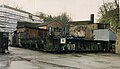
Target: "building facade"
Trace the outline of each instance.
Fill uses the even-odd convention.
[[[82,37],[89,40],[93,39],[93,30],[97,29],[97,24],[94,24],[89,21],[73,21],[75,22],[71,21],[73,22],[69,22],[70,26],[69,33],[71,36],[75,36]]]
[[[0,32],[12,32],[16,30],[18,20],[19,21],[24,21],[34,23],[41,23],[42,21],[43,20],[39,19],[40,18],[28,12],[21,10],[8,6],[4,5],[0,5]]]
[[[93,31],[99,29],[109,29],[109,24],[99,23],[91,23],[91,21],[72,21],[68,23],[70,24],[69,34],[72,36],[76,36],[84,38],[88,40],[93,40],[94,38]]]
[[[61,23],[54,21],[50,21],[52,22],[46,22],[38,25],[37,27],[41,29],[44,29],[49,30],[49,35],[53,35],[57,36],[62,35],[63,31],[62,29],[63,27],[63,23]]]

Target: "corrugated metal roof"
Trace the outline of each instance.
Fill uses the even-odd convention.
[[[28,14],[33,16],[40,17],[29,12],[19,9],[8,6],[3,4],[4,5],[0,5],[0,7],[8,8],[13,10],[17,11]]]
[[[18,9],[5,5],[0,5],[0,7],[8,8],[13,10],[25,13],[30,14],[32,14],[28,12],[23,10]]]
[[[76,25],[83,25],[90,24],[94,24],[90,22],[92,21],[87,20],[85,21],[70,21],[69,24]]]
[[[46,26],[51,23],[55,22],[61,24],[61,25],[63,24],[55,21],[48,21],[50,22],[45,22],[37,25],[37,27]]]

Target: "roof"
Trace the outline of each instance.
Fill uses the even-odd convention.
[[[37,27],[46,26],[51,23],[55,22],[61,24],[61,23],[54,21],[48,21],[50,22],[45,22],[38,25],[37,26]]]
[[[28,14],[34,16],[39,17],[39,16],[31,14],[31,13],[23,10],[11,7],[3,4],[4,5],[0,5],[0,7],[8,8],[13,10],[17,11]]]
[[[46,22],[42,23],[36,26],[38,27],[45,26],[51,23],[52,22]]]
[[[31,29],[40,30],[49,31],[46,29],[39,28],[31,27],[20,27],[17,29],[24,29],[22,28]]]
[[[25,13],[30,14],[32,14],[26,11],[15,8],[5,5],[0,5],[0,7],[8,8],[13,10]]]
[[[76,25],[83,25],[90,24],[94,24],[90,22],[92,21],[87,20],[85,21],[70,21],[69,24]]]
[[[39,24],[35,23],[25,22],[18,22],[17,24],[17,28],[21,28],[25,27],[30,28],[39,28],[35,26]]]

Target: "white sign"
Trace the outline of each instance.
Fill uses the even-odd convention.
[[[61,38],[60,42],[62,43],[60,44],[65,44],[66,42],[66,38]]]

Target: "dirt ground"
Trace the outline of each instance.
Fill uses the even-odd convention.
[[[10,53],[11,54],[1,54],[0,57],[0,69],[120,69],[120,55],[109,53],[79,53],[63,54],[55,54],[42,52],[25,49],[12,47],[9,47]]]

